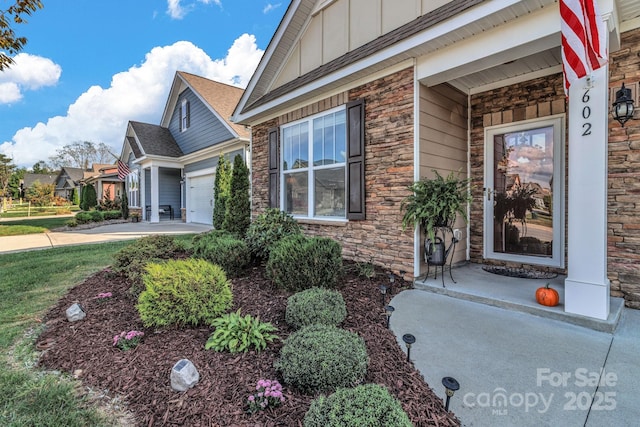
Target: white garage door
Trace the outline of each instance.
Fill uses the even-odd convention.
[[[192,222],[212,225],[213,205],[213,190],[215,175],[204,175],[191,178],[188,179],[189,191],[187,210],[187,221]]]

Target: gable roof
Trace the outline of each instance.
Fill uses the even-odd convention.
[[[59,172],[55,172],[50,174],[45,174],[25,173],[23,177],[23,186],[25,189],[31,187],[37,180],[42,184],[55,184],[56,181],[59,174]]]
[[[60,172],[61,173],[66,172],[67,175],[72,181],[77,182],[83,179],[84,177],[84,171],[82,168],[68,167],[63,167]]]
[[[243,89],[182,71],[177,71],[170,92],[160,124],[167,128],[179,95],[185,86],[191,89],[193,92],[209,109],[235,136],[248,139],[250,135],[249,130],[242,125],[231,122],[230,118],[243,93]]]
[[[303,87],[309,84],[392,46],[433,26],[484,2],[484,0],[453,0],[434,10],[351,51],[310,71],[303,75],[272,90],[270,88],[290,50],[298,39],[314,9],[316,1],[312,0],[292,1],[247,87],[233,114],[233,119],[238,120],[238,116]],[[393,58],[367,66],[366,72],[371,73],[407,59],[406,55],[399,53]],[[351,79],[355,80],[360,74],[354,74]]]
[[[130,121],[129,123],[135,134],[137,141],[140,143],[141,155],[154,155],[168,157],[179,157],[183,155],[182,151],[171,134],[168,128],[156,125],[134,121]]]

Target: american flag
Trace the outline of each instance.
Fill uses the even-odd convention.
[[[129,175],[130,171],[130,170],[127,164],[119,160],[117,160],[117,165],[118,177],[119,179],[124,181],[127,175]]]
[[[565,93],[568,97],[569,88],[572,83],[605,65],[608,61],[608,55],[606,43],[606,27],[600,14],[596,0],[560,0],[560,6],[563,68],[564,72],[564,85]]]

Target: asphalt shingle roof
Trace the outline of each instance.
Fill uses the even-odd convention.
[[[140,122],[130,121],[132,128],[146,155],[153,155],[178,158],[183,155],[183,153],[168,129],[160,126]]]

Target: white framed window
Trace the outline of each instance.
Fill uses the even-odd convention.
[[[137,171],[135,171],[128,174],[126,180],[127,184],[128,198],[129,206],[134,207],[140,207],[140,198],[139,183],[139,179]]]
[[[184,99],[181,104],[180,115],[180,127],[181,131],[185,131],[189,128],[190,124],[190,104],[188,100]]]
[[[329,219],[346,219],[346,116],[345,107],[335,109],[288,124],[281,128],[281,199],[281,209],[295,217]]]

